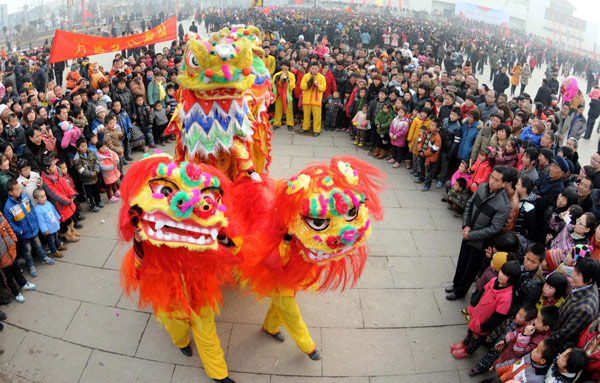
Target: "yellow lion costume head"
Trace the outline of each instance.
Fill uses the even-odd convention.
[[[360,276],[366,257],[365,242],[371,231],[370,213],[377,219],[382,219],[382,209],[378,196],[383,187],[384,174],[375,167],[351,157],[333,158],[329,165],[320,164],[309,167],[290,179],[276,184],[270,210],[263,223],[243,246],[244,262],[239,268],[243,276],[260,296],[265,296],[274,291],[290,290],[295,291],[306,289],[316,284],[321,291],[354,284]]]

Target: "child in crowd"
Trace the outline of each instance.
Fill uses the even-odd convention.
[[[584,350],[580,348],[569,348],[561,353],[552,364],[546,375],[545,383],[568,383],[575,382],[579,377],[582,371],[585,367],[588,361],[587,356]]]
[[[534,183],[540,177],[535,166],[539,155],[539,153],[536,148],[526,148],[521,157],[521,161],[522,167],[519,171],[519,177],[528,176]]]
[[[145,136],[146,142],[150,148],[155,148],[153,132],[153,114],[152,109],[148,104],[144,102],[144,97],[141,95],[137,95],[135,98],[135,105],[136,123],[141,129]]]
[[[76,143],[82,133],[81,129],[79,128],[69,121],[64,121],[59,124],[59,126],[63,132],[63,137],[61,143],[61,147],[66,150],[68,156],[71,161],[75,155],[76,149]]]
[[[332,96],[328,96],[324,101],[324,110],[325,114],[324,125],[324,129],[330,131],[337,130],[337,131],[341,130],[337,125],[337,117],[338,111],[343,110],[343,104],[338,90],[335,90]]]
[[[426,128],[422,130],[426,130],[428,128],[431,122],[430,117],[432,112],[431,109],[426,108],[422,108],[416,107],[417,113],[411,124],[407,137],[408,145],[408,149],[413,155],[417,156],[417,150],[418,140],[421,135],[422,128]]]
[[[38,188],[42,186],[42,179],[40,175],[36,172],[32,171],[28,161],[25,159],[20,159],[18,162],[18,166],[20,173],[19,178],[18,176],[17,181],[20,185],[21,191],[27,195],[31,201],[35,200],[33,196],[33,191]]]
[[[392,110],[391,105],[386,101],[383,106],[381,111],[376,115],[374,125],[376,129],[376,146],[378,150],[378,154],[373,153],[373,156],[379,159],[383,159],[387,156],[389,145],[389,128],[393,119],[394,119],[394,114]]]
[[[40,230],[45,237],[53,257],[62,258],[63,256],[60,250],[67,250],[66,246],[62,244],[58,237],[58,232],[60,228],[60,223],[61,217],[55,208],[47,199],[44,189],[38,188],[33,192],[36,203],[35,210]]]
[[[520,136],[521,141],[529,140],[537,147],[539,147],[541,139],[546,128],[544,122],[540,120],[536,120],[532,125],[524,129]]]
[[[363,147],[368,135],[369,121],[367,120],[368,106],[364,104],[361,110],[357,112],[355,116],[352,121],[354,126],[356,130],[354,138],[354,144],[360,146],[358,147]]]
[[[102,105],[98,105],[95,112],[96,114],[96,119],[92,122],[91,127],[91,132],[99,138],[97,139],[103,139],[104,135],[105,128],[106,110]]]
[[[483,294],[475,306],[469,306],[467,312],[471,316],[468,333],[466,337],[462,342],[451,345],[451,353],[455,359],[460,359],[469,358],[479,347],[486,336],[498,325],[504,320],[509,311],[511,305],[513,293],[513,287],[518,284],[521,273],[519,262],[511,261],[504,264],[499,272],[498,277],[493,279],[485,286]]]
[[[32,255],[32,247],[42,264],[54,265],[54,260],[46,255],[38,238],[39,228],[35,212],[32,211],[33,207],[31,202],[25,193],[22,193],[19,185],[16,180],[12,179],[8,181],[7,186],[9,197],[4,207],[4,216],[17,236],[19,245],[21,250],[20,253],[29,268],[30,273],[32,277],[37,277],[37,272]]]
[[[26,291],[35,290],[36,286],[35,284],[28,282],[22,274],[20,269],[15,261],[17,256],[17,237],[8,222],[2,214],[0,214],[0,237],[2,237],[2,241],[5,245],[2,254],[0,254],[0,266],[4,279],[6,285],[9,289],[17,302],[24,303],[25,299],[20,290]]]
[[[498,377],[484,380],[482,383],[502,382],[501,383],[509,382],[544,383],[546,380],[546,375],[550,372],[550,368],[552,361],[558,355],[559,349],[559,343],[555,339],[547,338],[536,347],[532,352],[517,360],[512,360],[499,364],[495,367],[495,371]]]
[[[397,114],[390,126],[389,132],[392,149],[392,156],[388,162],[388,163],[393,164],[393,168],[398,168],[403,160],[405,159],[406,153],[406,139],[409,128],[409,121],[406,115],[406,109],[402,106],[397,109]],[[406,162],[405,165],[408,168],[410,162]]]
[[[77,147],[78,151],[75,156],[73,162],[74,169],[79,175],[81,183],[83,184],[90,211],[97,212],[104,207],[104,205],[100,198],[98,173],[100,172],[100,167],[96,155],[87,149],[87,142],[83,136],[77,142]]]
[[[488,147],[483,147],[479,152],[477,159],[475,163],[472,168],[472,176],[468,185],[471,192],[474,193],[477,189],[480,184],[487,182],[492,171],[492,167],[489,163],[488,158],[490,151]]]
[[[580,218],[573,219],[568,210],[558,215],[554,215],[549,223],[552,229],[557,230],[559,224],[559,218],[566,223],[551,243],[550,248],[547,253],[546,258],[542,266],[543,270],[548,271],[554,271],[564,260],[569,252],[577,245],[584,245],[588,243],[590,237],[595,232],[596,224],[596,219],[593,213],[584,213]]]
[[[434,176],[433,171],[435,165],[439,158],[442,141],[441,137],[438,132],[441,122],[438,118],[431,119],[431,121],[428,129],[422,137],[421,142],[419,142],[417,149],[418,152],[419,174],[415,182],[418,183],[425,182],[422,191],[429,191]]]
[[[488,351],[477,363],[470,371],[469,376],[473,377],[489,370],[492,366],[505,360],[498,361],[498,359],[507,349],[511,350],[510,346],[514,346],[514,341],[516,341],[525,328],[531,324],[538,314],[538,311],[535,306],[525,306],[518,311],[516,315],[505,320],[486,337],[486,343],[494,343]],[[527,354],[530,350],[522,354]]]
[[[123,156],[124,156],[124,150],[123,146],[121,142],[123,134],[119,129],[116,123],[116,117],[112,115],[106,118],[106,132],[105,137],[102,141],[107,145],[109,149],[117,154],[120,160],[119,165],[119,170],[122,171],[122,164],[125,164]]]
[[[162,105],[161,101],[157,101],[154,106],[153,136],[156,143],[160,143],[163,147],[169,142],[167,137],[163,135],[164,131],[168,124],[169,120],[166,110]]]
[[[467,188],[467,182],[464,178],[460,177],[456,181],[452,187],[448,192],[446,197],[442,198],[448,203],[450,209],[454,211],[457,216],[462,216],[469,198],[470,198],[469,190]]]
[[[88,150],[92,151],[93,153],[97,155],[98,153],[97,145],[98,139],[96,135],[92,134],[89,138],[88,146]]]
[[[560,307],[564,301],[567,294],[568,287],[568,280],[562,273],[551,273],[546,279],[542,290],[542,294],[536,305],[539,311],[543,307],[551,305],[558,307]]]
[[[519,211],[515,225],[514,231],[531,241],[535,240],[535,229],[537,225],[536,220],[536,206],[535,202],[537,198],[536,194],[533,191],[534,183],[528,176],[524,175],[519,177],[516,187],[516,192],[519,199]]]
[[[107,145],[102,141],[98,141],[98,160],[104,182],[107,195],[109,202],[113,203],[119,201],[120,194],[118,188],[118,184],[121,174],[118,168],[119,158],[117,154],[109,149]]]
[[[80,107],[74,107],[73,110],[73,123],[82,133],[88,124],[88,122],[84,114],[84,110]]]
[[[43,168],[42,177],[44,181],[44,190],[48,201],[54,205],[61,217],[60,222],[60,232],[59,237],[67,242],[78,242],[80,235],[75,229],[81,227],[81,225],[76,226],[78,219],[78,206],[76,200],[77,194],[74,188],[68,183],[66,178],[61,173],[69,176],[65,171],[66,166],[64,162],[60,162],[59,168],[51,157],[45,157],[43,161]],[[59,172],[58,168],[63,169]]]

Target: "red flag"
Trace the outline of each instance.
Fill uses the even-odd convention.
[[[547,37],[547,42],[549,47],[551,47],[551,42],[550,37]]]
[[[294,2],[300,5],[304,4],[303,3],[303,0],[293,0]]]
[[[93,18],[93,16],[85,7],[84,10],[84,14],[86,17],[87,18]]]
[[[126,36],[117,38],[108,38],[98,37],[56,30],[50,56],[50,63],[54,63],[97,54],[112,52],[144,46],[161,42],[175,40],[177,36],[176,16],[174,16],[163,23],[152,29],[142,33],[130,36]]]

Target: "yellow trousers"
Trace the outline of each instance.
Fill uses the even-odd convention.
[[[224,356],[216,330],[214,319],[214,311],[210,308],[206,307],[201,309],[199,314],[192,312],[191,320],[188,315],[175,312],[160,312],[156,314],[157,321],[162,324],[171,337],[173,342],[176,347],[181,348],[187,347],[191,342],[189,335],[189,330],[191,329],[202,362],[207,375],[212,379],[225,379],[228,375],[228,371]]]
[[[281,126],[281,121],[283,114],[283,98],[278,97],[275,102],[275,114],[274,119],[273,126]],[[294,126],[293,109],[293,104],[291,100],[287,105],[286,116],[286,126]]]
[[[298,306],[294,297],[289,296],[271,297],[271,304],[263,324],[263,329],[271,334],[277,334],[282,323],[292,338],[304,353],[309,354],[315,351],[316,346],[308,331],[307,327],[303,320]]]
[[[303,130],[306,131],[310,130],[311,113],[312,114],[314,126],[313,133],[320,133],[321,129],[321,114],[322,108],[321,106],[303,105],[303,118],[304,116],[303,125]]]

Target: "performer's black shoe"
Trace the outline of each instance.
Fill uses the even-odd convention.
[[[193,350],[192,352],[191,344],[187,346],[179,349],[181,350],[181,351],[185,356],[190,357],[193,355]]]
[[[275,334],[272,334],[267,331],[263,329],[264,332],[275,339],[276,340],[280,342],[284,342],[285,341],[285,337],[281,332],[281,331]]]
[[[236,383],[235,381],[228,377],[227,377],[223,379],[214,379],[212,380],[218,383]]]
[[[316,361],[321,360],[322,358],[320,353],[319,350],[315,349],[312,354],[308,354],[308,356],[311,360]]]

